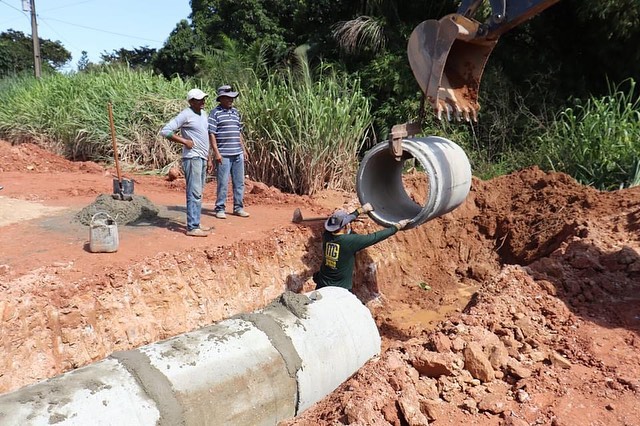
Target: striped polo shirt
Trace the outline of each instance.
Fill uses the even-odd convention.
[[[239,111],[234,107],[225,110],[221,105],[219,105],[210,112],[208,119],[208,132],[215,135],[219,152],[224,157],[228,157],[238,155],[243,153],[240,138],[240,133],[243,127]]]

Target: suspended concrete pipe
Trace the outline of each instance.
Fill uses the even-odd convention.
[[[380,351],[380,335],[368,309],[350,291],[337,287],[327,287],[305,295],[287,292],[262,310],[234,317],[205,328],[133,350],[115,353],[107,359],[4,395],[0,395],[0,424],[7,425],[128,425],[242,425],[275,425],[280,421],[297,415],[330,393]]]
[[[375,210],[369,214],[375,221],[385,227],[404,219],[412,220],[406,228],[412,228],[451,211],[464,202],[470,190],[472,174],[468,158],[463,150],[455,143],[442,137],[430,136],[423,138],[410,138],[402,140],[403,155],[400,161],[396,160],[387,142],[376,145],[366,153],[357,172],[356,189],[360,203],[371,203]],[[409,196],[402,181],[402,174],[405,161],[414,157],[427,175],[427,192],[425,205],[420,205]]]

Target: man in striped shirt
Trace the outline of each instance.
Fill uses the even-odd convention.
[[[239,95],[228,85],[222,85],[217,91],[218,106],[211,111],[208,118],[208,128],[210,144],[216,164],[217,186],[217,194],[215,206],[215,216],[220,219],[226,219],[225,207],[229,178],[231,177],[233,193],[233,214],[242,217],[249,217],[249,213],[244,210],[243,198],[244,194],[244,162],[247,158],[247,154],[242,133],[243,126],[240,113],[233,105],[233,101]]]

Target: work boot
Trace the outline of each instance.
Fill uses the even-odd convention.
[[[226,219],[226,215],[224,211],[220,210],[215,213],[215,217],[219,219]]]
[[[199,237],[207,237],[209,234],[210,233],[199,228],[195,228],[191,230],[187,230],[186,235],[190,236]]]

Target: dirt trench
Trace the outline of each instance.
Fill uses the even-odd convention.
[[[636,425],[640,371],[638,332],[640,328],[640,190],[634,188],[605,194],[580,185],[564,174],[548,174],[533,168],[489,181],[474,179],[468,199],[457,210],[412,230],[403,232],[357,255],[354,293],[370,308],[383,337],[383,352],[321,402],[283,425],[357,424],[362,425],[481,424]],[[35,202],[50,209],[44,216],[0,226],[0,317],[2,321],[0,340],[5,355],[0,362],[0,392],[6,392],[96,361],[115,351],[133,348],[198,328],[227,317],[264,306],[284,290],[305,291],[313,289],[309,278],[318,265],[321,222],[296,225],[289,220],[294,207],[302,207],[310,216],[327,215],[334,207],[355,207],[355,195],[329,191],[313,197],[290,196],[248,181],[247,207],[253,218],[216,221],[207,209],[202,217],[216,226],[213,239],[188,240],[183,233],[183,183],[138,175],[135,188],[162,207],[158,223],[121,227],[122,244],[117,254],[97,255],[86,252],[86,228],[67,220],[111,186],[112,172],[92,164],[71,163],[50,154],[26,155],[27,148],[0,143],[0,178],[6,189],[0,195],[5,201]],[[367,217],[355,225],[356,232],[369,232],[380,228]],[[425,186],[419,173],[407,178],[408,191]],[[52,175],[56,178],[53,186],[42,188]],[[204,195],[212,199],[212,187]]]
[[[470,283],[478,288],[462,310],[456,310],[431,326],[419,322],[407,329],[396,328],[392,312],[417,297],[407,293],[391,310],[383,306],[371,307],[386,341],[386,350],[343,384],[338,390],[302,415],[281,425],[330,425],[341,424],[376,425],[476,424],[487,425],[640,425],[634,411],[640,401],[640,295],[640,201],[638,188],[604,194],[580,185],[564,174],[546,174],[534,168],[485,182],[474,180],[468,202],[450,214],[424,225],[417,234],[419,241],[406,241],[405,250],[411,250],[412,259],[419,259],[428,284],[443,280],[435,289],[450,288]],[[427,296],[445,306],[456,297],[451,290],[438,297],[435,291]],[[391,283],[382,287],[382,295],[393,294],[396,286]],[[444,284],[447,270],[451,285]]]

